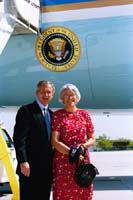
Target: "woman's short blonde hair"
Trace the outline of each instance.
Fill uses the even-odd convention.
[[[67,83],[69,84],[64,84],[66,85],[62,86],[59,92],[59,102],[63,103],[64,91],[68,88],[77,95],[78,99],[78,103],[80,101],[81,97],[80,93],[78,89],[75,85],[71,84]]]

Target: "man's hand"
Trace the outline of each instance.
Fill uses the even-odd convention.
[[[30,175],[30,167],[28,162],[22,162],[24,163],[20,163],[20,165],[21,173],[25,176],[29,177]]]

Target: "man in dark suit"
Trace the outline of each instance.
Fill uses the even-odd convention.
[[[16,122],[14,128],[14,132],[13,137],[16,153],[18,164],[17,169],[17,173],[19,177],[20,189],[20,200],[50,200],[50,194],[52,179],[52,148],[50,140],[49,131],[47,128],[45,117],[46,112],[50,121],[50,119],[53,111],[49,109],[48,104],[52,99],[55,91],[55,87],[51,82],[43,80],[37,84],[36,93],[36,99],[33,103],[26,105],[20,107],[17,113],[16,118]],[[45,113],[43,112],[45,107]]]

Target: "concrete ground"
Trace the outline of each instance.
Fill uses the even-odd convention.
[[[95,179],[94,182],[94,196],[93,200],[114,200],[118,199],[123,200],[133,200],[133,151],[118,151],[116,152],[91,152],[91,159],[92,163],[96,165],[100,173]],[[11,191],[9,185],[7,185],[3,187],[0,186],[0,200],[11,200],[12,196]],[[52,191],[51,194],[51,199],[49,200],[52,200]]]

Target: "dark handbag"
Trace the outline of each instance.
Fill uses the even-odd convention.
[[[81,187],[85,187],[85,188],[89,187],[89,186],[92,182],[97,174],[99,174],[98,170],[93,164],[89,163],[82,162],[79,166],[76,167],[76,169],[74,177],[75,182]]]

